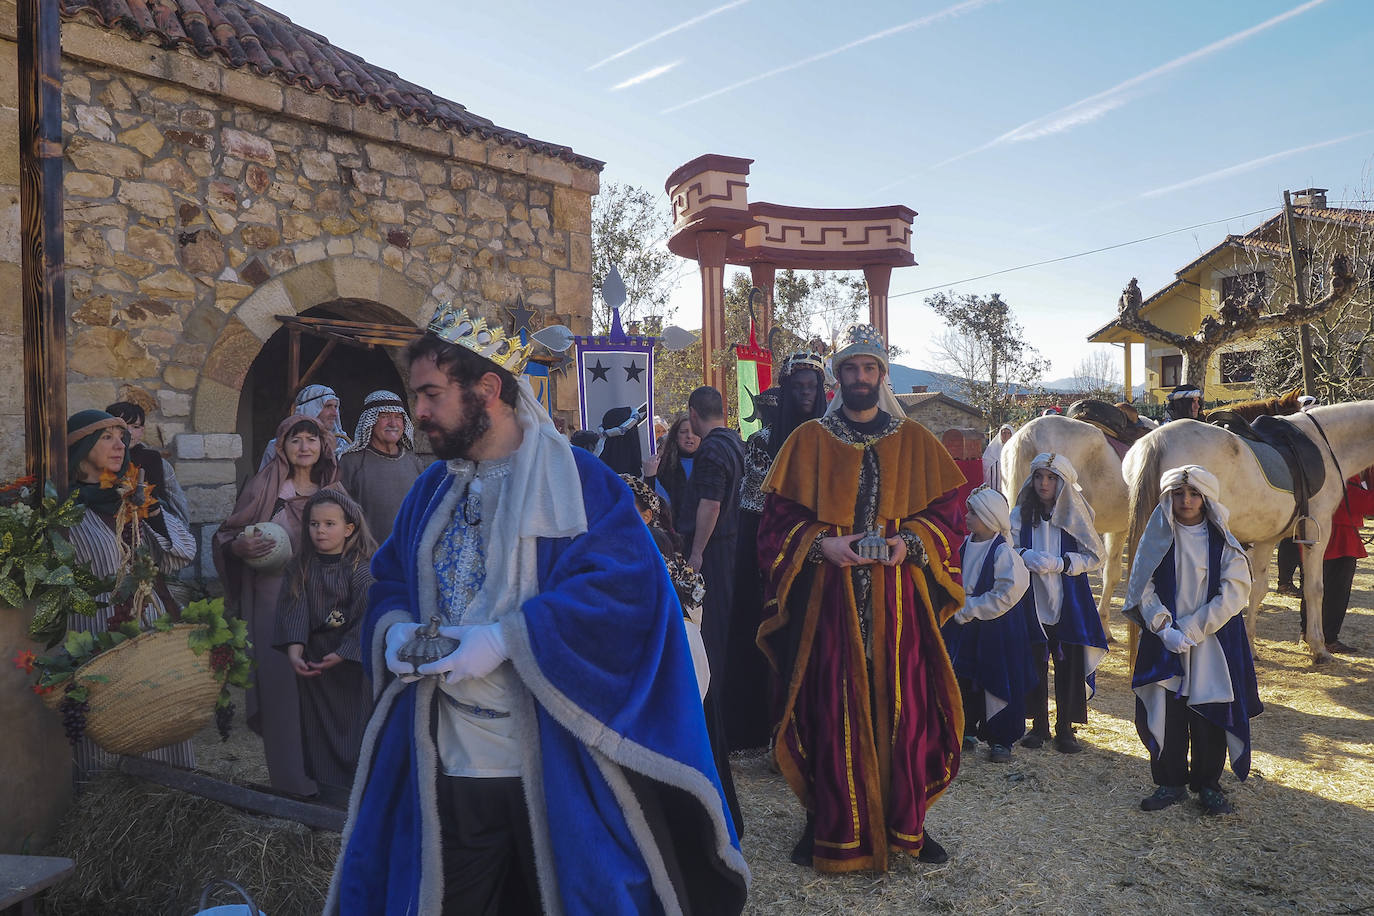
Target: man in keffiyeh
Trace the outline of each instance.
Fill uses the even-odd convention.
[[[414,431],[405,401],[393,392],[378,389],[366,397],[356,428],[352,445],[345,449],[339,460],[340,481],[362,509],[370,531],[379,544],[389,537],[398,511],[410,488],[425,468],[426,462],[414,452]]]

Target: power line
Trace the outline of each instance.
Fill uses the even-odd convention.
[[[1101,247],[1086,251],[1007,268],[973,277],[929,287],[890,295],[889,300],[936,290],[943,289],[1012,272],[1065,261],[1153,240],[1174,234],[1250,216],[1260,213],[1273,211],[1274,207],[1270,206],[1227,218],[1217,219],[1188,226],[1129,241]]]

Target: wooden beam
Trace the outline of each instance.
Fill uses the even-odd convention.
[[[58,0],[17,0],[16,13],[18,46],[21,254],[25,439],[26,473],[51,480],[63,494],[67,488],[66,433],[66,305],[64,277],[60,27]]]
[[[294,398],[296,392],[300,386],[300,343],[301,333],[299,329],[293,326],[289,331],[288,365],[287,372],[287,385],[286,389],[289,398]]]
[[[344,811],[315,803],[286,797],[223,781],[192,771],[180,769],[148,758],[124,756],[120,758],[119,769],[123,772],[163,786],[192,794],[251,813],[291,820],[314,829],[342,832],[346,815]]]
[[[323,348],[300,379],[298,385],[293,391],[295,391],[308,384],[314,375],[322,366],[324,362],[337,346],[338,341],[334,339],[328,339]]]

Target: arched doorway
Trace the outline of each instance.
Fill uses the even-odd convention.
[[[398,362],[399,350],[386,347],[344,343],[336,344],[317,366],[313,365],[330,343],[325,338],[309,334],[299,334],[297,363],[304,374],[313,366],[313,371],[294,389],[289,386],[291,331],[283,325],[265,341],[244,378],[240,391],[236,429],[243,439],[243,455],[238,459],[237,476],[240,483],[256,471],[261,455],[290,408],[297,390],[307,384],[324,384],[334,389],[340,397],[343,429],[351,436],[365,396],[373,390],[386,389],[405,395],[406,387]],[[362,299],[334,299],[301,312],[300,317],[369,322],[414,327],[409,319],[385,305]]]

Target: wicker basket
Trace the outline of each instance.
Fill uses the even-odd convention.
[[[85,735],[109,753],[136,755],[190,738],[211,721],[221,687],[210,669],[208,652],[198,656],[188,646],[188,635],[203,627],[180,623],[167,632],[146,632],[98,655],[79,668],[76,680],[89,688],[89,709],[86,716]],[[64,692],[55,690],[43,696],[45,704],[58,709]],[[101,675],[105,681],[88,681],[86,676]]]

